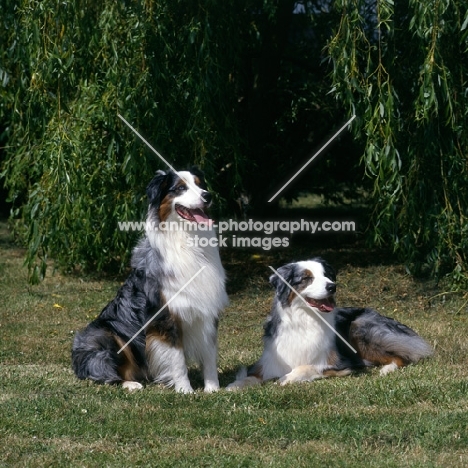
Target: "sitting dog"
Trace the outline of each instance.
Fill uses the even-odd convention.
[[[231,390],[254,385],[272,379],[278,379],[281,385],[294,382],[309,381],[327,377],[349,375],[353,370],[382,365],[380,373],[384,375],[398,368],[418,361],[431,355],[433,350],[416,332],[395,320],[381,315],[369,308],[335,308],[336,276],[330,265],[320,257],[311,260],[288,264],[278,269],[277,273],[270,277],[270,282],[277,289],[271,312],[264,326],[264,350],[260,359],[248,369],[241,369],[236,380],[226,388]]]
[[[146,227],[146,234],[133,251],[131,273],[115,297],[87,327],[76,335],[72,350],[72,365],[79,379],[89,379],[102,383],[120,383],[129,390],[142,389],[142,381],[150,381],[175,387],[175,391],[187,393],[193,392],[188,376],[186,359],[192,358],[203,367],[205,392],[211,392],[219,389],[217,369],[217,329],[219,313],[228,303],[225,287],[225,274],[221,264],[217,244],[210,241],[217,235],[208,225],[211,221],[205,213],[213,197],[205,189],[203,174],[194,168],[189,172],[159,171],[147,187],[149,206]]]

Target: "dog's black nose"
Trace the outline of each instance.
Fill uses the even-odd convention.
[[[207,204],[211,203],[212,199],[212,194],[210,192],[206,191],[202,191],[201,196],[206,204]]]
[[[336,284],[334,283],[328,283],[325,288],[328,293],[334,294],[336,291]]]

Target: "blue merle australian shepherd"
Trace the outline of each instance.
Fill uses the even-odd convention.
[[[271,379],[278,379],[280,384],[314,380],[327,377],[348,375],[354,370],[372,366],[383,366],[380,371],[382,375],[431,355],[433,350],[416,332],[395,320],[381,315],[369,308],[345,307],[335,308],[336,279],[335,272],[328,263],[321,258],[314,258],[308,261],[287,264],[278,270],[269,280],[276,290],[271,312],[264,325],[264,350],[259,360],[248,369],[242,368],[235,381],[228,386],[229,390],[255,385]],[[335,331],[345,339],[346,343],[336,335]],[[293,290],[288,287],[285,282],[292,286]]]
[[[188,376],[186,359],[192,359],[203,367],[204,391],[211,392],[219,389],[217,370],[217,326],[220,312],[228,303],[225,287],[225,274],[220,261],[218,248],[207,242],[193,242],[195,235],[208,241],[216,235],[213,230],[205,228],[210,222],[206,211],[211,203],[212,196],[205,188],[203,174],[194,168],[189,171],[159,171],[147,187],[149,206],[145,235],[133,251],[131,263],[132,270],[116,296],[88,326],[75,337],[72,350],[72,366],[78,378],[109,384],[120,383],[128,390],[142,389],[142,382],[149,381],[174,387],[176,391],[186,393],[193,392]],[[131,339],[147,322],[151,322],[127,345]],[[155,315],[167,302],[166,307],[152,320]]]

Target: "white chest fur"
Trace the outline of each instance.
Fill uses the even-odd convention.
[[[265,345],[264,354],[261,359],[263,367],[263,377],[266,381],[271,378],[279,377],[302,365],[313,365],[320,369],[327,366],[328,358],[334,346],[334,332],[311,310],[307,311],[302,308],[290,308],[282,309],[280,305],[281,322],[278,327],[276,335],[270,338]],[[332,311],[331,313],[321,315],[330,325],[334,325],[334,315]]]
[[[225,290],[225,274],[220,260],[218,248],[206,244],[206,240],[210,240],[216,236],[215,231],[197,231],[169,230],[165,232],[147,233],[151,246],[161,252],[163,259],[162,291],[166,302],[170,301],[170,309],[180,317],[184,322],[189,323],[198,318],[216,318],[221,310],[229,303]],[[197,235],[199,241],[203,238],[205,242],[194,242]]]

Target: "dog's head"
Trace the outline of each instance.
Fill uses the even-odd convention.
[[[333,269],[326,261],[319,257],[310,260],[291,263],[281,267],[277,270],[278,274],[275,274],[270,277],[270,282],[276,289],[276,295],[283,307],[290,307],[294,304],[295,307],[307,308],[312,307],[321,312],[326,313],[330,312],[335,308],[336,279],[336,275]],[[302,298],[297,297],[298,293]]]
[[[206,212],[207,208],[211,205],[212,196],[206,189],[203,173],[195,167],[187,171],[158,171],[147,187],[147,194],[149,202],[149,210],[153,218],[159,222],[168,221],[182,221],[197,223],[209,223],[210,220]]]

